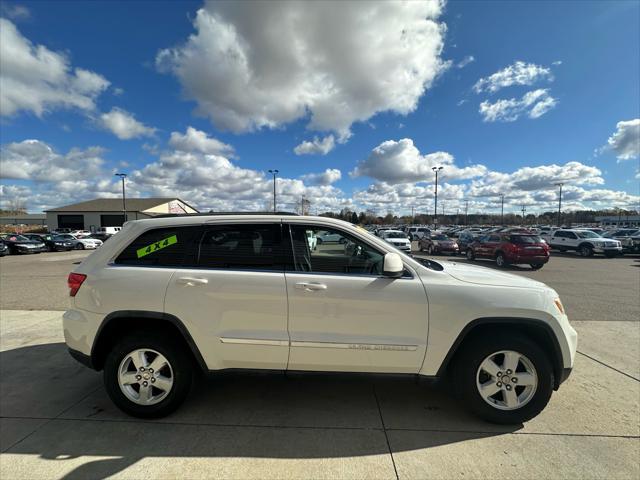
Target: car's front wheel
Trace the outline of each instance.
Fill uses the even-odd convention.
[[[117,407],[130,415],[143,418],[156,418],[165,416],[173,412],[182,404],[190,390],[194,371],[190,357],[183,347],[168,335],[156,334],[142,331],[124,338],[114,346],[107,356],[104,367],[104,383],[108,394]]]
[[[466,258],[469,260],[474,260],[475,258],[475,256],[473,250],[470,248],[469,247],[466,251]]]
[[[501,268],[503,268],[507,266],[507,261],[504,255],[505,254],[499,253],[496,256],[496,265]]]
[[[530,265],[533,270],[537,270],[541,269],[544,265],[543,263],[532,263],[534,264],[530,264]]]
[[[542,349],[527,337],[514,333],[506,335],[483,336],[482,340],[466,344],[454,367],[453,383],[458,393],[473,412],[487,421],[502,424],[518,424],[529,420],[539,414],[547,404],[552,394],[554,381],[552,366],[548,358]]]
[[[74,248],[77,250],[81,250],[85,248],[83,244],[79,242],[79,243],[76,244]]]
[[[579,252],[582,257],[589,257],[593,256],[593,248],[589,245],[584,245],[579,248]]]

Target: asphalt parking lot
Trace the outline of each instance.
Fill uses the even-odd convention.
[[[63,343],[59,317],[67,302],[66,275],[88,251],[0,258],[0,478],[293,478],[639,478],[640,469],[640,257],[581,258],[571,254],[554,254],[549,264],[535,272],[527,268],[509,267],[509,271],[545,282],[557,290],[580,337],[574,372],[540,416],[524,425],[500,427],[474,419],[438,385],[406,377],[316,374],[230,374],[206,376],[179,412],[158,421],[140,421],[121,414],[110,402],[102,387],[100,374],[80,366],[70,358]],[[479,265],[495,268],[491,262],[477,261]]]

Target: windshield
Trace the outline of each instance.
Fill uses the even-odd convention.
[[[407,239],[406,234],[405,234],[401,232],[389,232],[385,234],[386,239],[387,238],[396,238]]]
[[[54,241],[65,241],[68,239],[62,236],[55,236],[51,239]]]
[[[436,240],[445,241],[450,239],[446,236],[447,235],[442,234],[435,234],[437,235],[432,235],[431,238],[432,240]]]
[[[536,235],[512,235],[510,238],[510,242],[516,244],[530,244],[543,243],[540,237]]]
[[[601,238],[601,236],[594,232],[590,231],[579,231],[575,233],[577,233],[578,237],[583,238]]]

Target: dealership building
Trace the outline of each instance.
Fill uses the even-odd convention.
[[[46,224],[50,231],[62,228],[90,230],[100,227],[122,226],[125,221],[149,218],[165,214],[185,214],[198,213],[197,210],[179,198],[126,198],[126,220],[123,214],[123,202],[121,198],[100,198],[83,202],[51,209],[46,211]]]
[[[602,216],[598,216],[594,218],[601,226],[605,227],[636,228],[640,227],[640,215],[633,215],[619,214],[621,215]]]

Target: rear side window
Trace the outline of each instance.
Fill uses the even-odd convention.
[[[198,226],[178,227],[154,229],[147,231],[142,234],[126,247],[116,259],[114,263],[124,265],[151,266],[160,266],[173,267],[182,265],[184,259],[187,253],[193,249],[195,239],[202,228]]]
[[[284,257],[280,224],[244,224],[242,225],[223,225],[206,227],[198,242],[197,246],[187,259],[186,265],[201,268],[245,270],[284,271]]]

